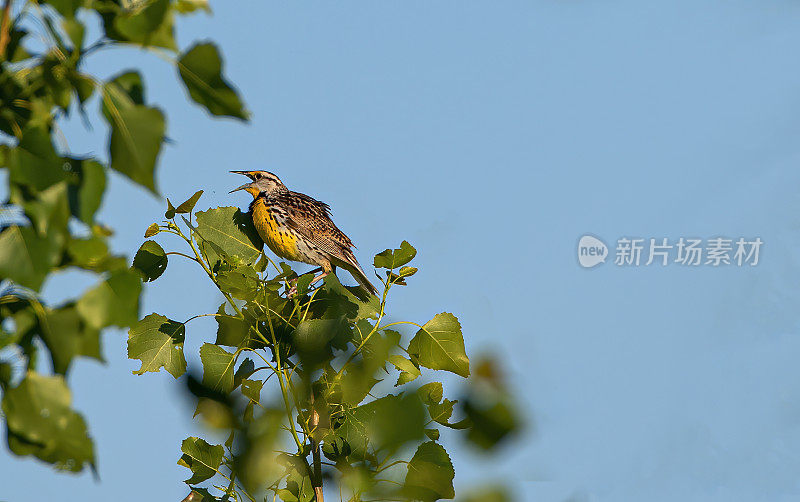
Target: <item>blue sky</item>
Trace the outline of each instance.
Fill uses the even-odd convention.
[[[179,23],[180,48],[210,36],[226,56],[226,69],[253,113],[252,124],[206,119],[204,110],[189,104],[172,68],[155,56],[134,51],[97,53],[89,69],[105,77],[134,65],[144,67],[149,99],[166,110],[171,144],[164,152],[158,174],[159,187],[174,201],[205,189],[199,207],[247,204],[247,199],[226,193],[241,182],[227,170],[261,168],[276,172],[289,187],[331,203],[337,224],[356,242],[362,265],[375,253],[407,239],[418,248],[420,273],[393,300],[395,317],[423,321],[444,310],[459,315],[469,352],[491,352],[509,361],[509,377],[528,415],[528,432],[490,463],[458,442],[453,450],[459,487],[498,475],[515,485],[522,500],[552,501],[687,500],[796,500],[800,495],[800,317],[797,313],[800,161],[800,67],[798,61],[800,6],[797,2],[638,2],[621,0],[608,2],[274,2],[214,3],[214,17],[198,15]],[[44,465],[0,454],[4,501],[37,501],[55,497],[87,501],[159,499],[181,500],[186,470],[175,464],[181,439],[200,432],[174,381],[166,374],[131,376],[138,363],[125,359],[125,332],[110,332],[104,337],[107,366],[80,360],[70,376],[76,407],[86,415],[97,443],[101,480],[54,474]],[[760,237],[764,242],[758,267],[616,267],[610,262],[588,271],[577,264],[576,243],[587,232],[612,245],[620,237]],[[173,261],[164,277],[146,289],[142,314],[157,311],[177,319],[215,310],[221,300],[190,265]],[[118,250],[133,254],[147,225],[161,217],[163,202],[115,176],[101,216],[120,230],[113,240]],[[75,152],[103,152],[102,130],[90,137],[75,123],[65,133]],[[45,293],[53,300],[73,295],[81,281],[66,275],[49,281]],[[213,324],[198,320],[187,332],[187,353],[213,337]]]

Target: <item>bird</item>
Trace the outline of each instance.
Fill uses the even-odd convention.
[[[229,171],[248,177],[250,181],[231,191],[245,190],[254,198],[248,208],[257,232],[273,253],[282,258],[319,266],[311,272],[316,274],[310,284],[317,282],[340,267],[348,271],[369,294],[377,295],[378,291],[369,280],[353,253],[354,243],[333,223],[329,205],[302,193],[290,191],[274,173],[261,170],[249,171]],[[289,293],[290,297],[297,293],[294,286]]]

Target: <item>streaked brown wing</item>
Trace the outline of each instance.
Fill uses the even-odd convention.
[[[330,216],[330,209],[328,205],[304,194],[294,192],[290,192],[283,196],[281,202],[287,213],[289,226],[316,244],[319,248],[335,257],[349,262],[352,253],[348,252],[353,245],[352,241],[334,224]]]

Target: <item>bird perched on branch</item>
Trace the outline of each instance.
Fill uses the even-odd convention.
[[[333,272],[337,266],[346,269],[367,292],[377,295],[378,291],[371,283],[352,252],[353,243],[331,220],[329,206],[307,195],[289,190],[275,174],[265,171],[230,171],[248,177],[251,181],[231,191],[246,190],[254,199],[249,206],[254,225],[262,239],[277,256],[294,261],[298,261],[319,266],[312,273],[320,272],[312,280],[312,284]]]

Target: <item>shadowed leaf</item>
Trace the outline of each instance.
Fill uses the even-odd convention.
[[[36,290],[40,288],[51,267],[55,265],[61,248],[59,236],[54,234],[40,236],[30,227],[22,227],[12,226],[0,231],[0,276],[13,281],[22,286]]]
[[[200,348],[200,355],[203,366],[203,384],[212,389],[220,391],[226,394],[233,390],[235,356],[217,345],[206,343]]]
[[[222,61],[217,47],[211,43],[202,43],[194,46],[183,54],[178,61],[179,74],[193,100],[207,109],[211,114],[219,116],[228,116],[244,120],[248,120],[248,115],[241,100],[231,85],[224,77],[222,73]]]
[[[106,34],[112,39],[134,43],[145,46],[155,46],[173,50],[177,49],[173,34],[174,26],[172,7],[170,0],[152,0],[154,1],[136,3],[129,9],[120,11],[114,15],[109,13],[103,16]]]
[[[76,306],[78,311],[88,324],[98,329],[109,326],[127,327],[136,323],[138,318],[139,300],[139,295],[141,291],[141,281],[138,273],[131,270],[118,270],[111,273],[108,278],[90,290],[79,299]]]
[[[425,502],[431,502],[441,499],[451,499],[455,497],[455,492],[453,486],[453,481],[455,473],[452,463],[445,449],[439,444],[432,442],[427,442],[420,445],[408,465],[408,472],[406,476],[403,491],[411,498]]]
[[[41,326],[41,336],[49,351],[54,371],[62,375],[66,374],[74,357],[85,356],[103,361],[100,349],[100,330],[88,326],[78,313],[73,304],[53,310],[48,309],[46,319],[46,325]]]
[[[210,478],[215,475],[222,461],[224,450],[221,445],[211,445],[202,439],[194,437],[189,437],[182,442],[181,449],[183,453],[177,464],[186,467],[190,469],[192,473],[191,477],[184,482],[190,485],[197,484]]]
[[[87,464],[94,467],[94,450],[83,417],[71,409],[71,394],[62,376],[45,376],[29,371],[26,376],[18,386],[5,391],[2,401],[2,409],[7,427],[9,447],[17,455],[33,455],[46,462],[54,464],[58,468],[78,473]]]
[[[149,240],[144,242],[135,255],[133,262],[133,268],[140,272],[145,282],[150,282],[156,279],[162,275],[166,268],[168,263],[168,258],[163,248],[155,241]]]

